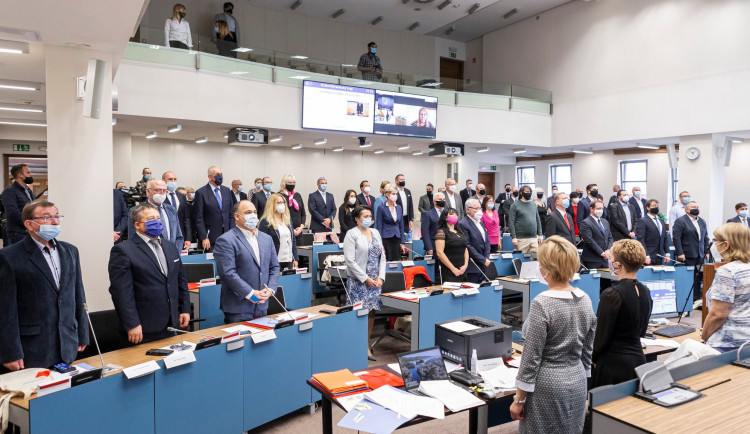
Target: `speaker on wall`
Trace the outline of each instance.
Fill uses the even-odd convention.
[[[666,147],[668,155],[669,164],[671,169],[678,167],[678,152],[677,152],[675,144],[667,144]]]
[[[106,62],[98,59],[89,59],[85,87],[83,116],[95,119],[100,119],[101,115],[102,99],[103,95],[102,91],[105,83],[105,76]]]
[[[729,168],[731,160],[731,156],[734,140],[729,138],[725,138],[724,157],[724,166]]]

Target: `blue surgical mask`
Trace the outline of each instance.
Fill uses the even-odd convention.
[[[272,184],[268,183],[270,184],[267,184],[263,185],[263,188],[267,191],[271,191],[272,187]]]
[[[320,186],[320,190],[325,192],[327,189],[327,184],[323,184]]]
[[[364,218],[361,223],[362,227],[367,228],[371,227],[372,223],[372,219],[370,218]]]
[[[377,50],[376,47],[371,47],[370,49],[370,53],[375,54]]]
[[[162,233],[163,229],[163,225],[159,219],[156,219],[145,222],[145,228],[146,226],[145,234],[152,238],[157,238]]]
[[[39,237],[47,241],[50,241],[60,235],[61,229],[60,225],[40,225],[40,230],[35,232]]]
[[[177,183],[175,182],[167,182],[166,184],[168,192],[175,192],[177,188]]]
[[[570,200],[568,199],[564,199],[566,200],[563,200],[562,204],[564,208],[568,208],[570,205]]]
[[[640,198],[642,193],[640,192],[642,191],[635,191],[634,194],[635,197]]]
[[[214,184],[217,184],[215,185],[220,186],[223,182],[223,174],[218,174],[214,176]]]
[[[690,196],[688,196],[683,198],[683,202],[684,204],[688,204],[691,200]]]
[[[243,192],[243,187],[241,184],[239,187],[238,185],[238,190],[239,192]]]
[[[494,208],[494,203],[491,203],[487,204],[487,209],[493,210]]]
[[[740,216],[744,218],[746,218],[748,214],[748,211],[746,210],[741,210],[739,213]]]
[[[219,32],[219,28],[220,27],[216,26],[214,28],[214,33],[218,34]]]
[[[257,227],[259,220],[257,213],[253,213],[255,214],[246,215],[245,218],[245,226],[250,229],[254,229]]]
[[[262,189],[262,184],[260,183],[258,183],[255,185],[256,189]]]
[[[150,174],[145,174],[143,177],[144,180],[148,180],[152,178],[152,175]]]

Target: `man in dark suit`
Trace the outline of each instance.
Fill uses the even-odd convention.
[[[374,214],[374,209],[373,209],[375,201],[375,197],[370,194],[370,183],[366,180],[360,181],[360,194],[357,195],[357,200],[359,205],[367,206],[370,207]]]
[[[337,211],[333,195],[326,192],[327,188],[327,179],[322,177],[317,180],[317,191],[309,194],[308,201],[308,210],[310,211],[311,219],[310,228],[313,233],[324,232],[333,232],[335,215]]]
[[[177,177],[174,172],[167,171],[162,176],[162,180],[166,183],[167,193],[166,202],[176,210],[180,229],[183,236],[183,245],[181,249],[185,250],[189,249],[193,239],[193,227],[191,210],[187,202],[187,198],[185,194],[178,191]]]
[[[113,189],[113,202],[114,206],[113,209],[114,231],[114,243],[121,242],[127,228],[128,222],[128,210],[123,196],[121,190]]]
[[[469,261],[469,265],[466,272],[468,282],[479,283],[484,282],[485,269],[492,263],[489,259],[490,253],[490,244],[488,234],[484,225],[481,221],[481,205],[477,199],[469,199],[466,201],[465,208],[466,214],[459,224],[467,238],[467,247],[471,261]]]
[[[235,205],[234,210],[235,228],[217,239],[215,251],[217,270],[222,280],[220,303],[227,324],[255,319],[266,315],[268,307],[267,299],[276,291],[280,270],[276,250],[272,239],[269,235],[258,230],[258,213],[251,201],[243,201]]]
[[[273,188],[272,181],[270,177],[264,177],[262,180],[262,190],[253,194],[251,201],[255,206],[258,213],[262,216],[264,212],[267,200],[268,200],[273,192]]]
[[[609,221],[614,241],[618,241],[622,239],[634,239],[638,221],[635,207],[629,203],[629,198],[626,190],[620,190],[617,196],[617,200],[609,205]]]
[[[577,220],[579,224],[579,230],[580,228],[580,223],[587,218],[590,214],[590,210],[592,202],[598,200],[599,193],[597,184],[589,184],[586,188],[587,197],[583,197],[578,204],[577,216]],[[606,220],[608,219],[608,213],[606,207],[604,207],[603,212],[602,218]]]
[[[504,223],[504,227],[507,228],[509,227],[508,216],[509,218],[510,208],[515,201],[519,200],[519,191],[517,187],[512,187],[511,192],[506,195],[506,199],[504,200],[501,208],[502,210],[505,222]]]
[[[405,187],[405,178],[403,174],[400,174],[395,177],[398,195],[397,204],[401,206],[403,211],[403,217],[402,222],[404,234],[412,230],[414,218],[415,218],[412,195],[410,190]]]
[[[659,201],[652,199],[646,202],[645,208],[648,214],[640,220],[638,224],[636,233],[638,241],[642,244],[646,252],[646,265],[661,265],[664,263],[671,263],[670,258],[667,230],[663,222],[658,218],[659,208]],[[666,257],[666,259],[661,258]]]
[[[613,192],[614,194],[609,198],[608,205],[610,205],[618,200],[619,194],[619,192],[621,189],[619,185],[614,185],[613,188]]]
[[[33,200],[34,196],[28,185],[33,183],[33,178],[27,165],[22,163],[15,165],[11,168],[10,174],[13,181],[2,193],[2,200],[5,210],[6,225],[5,224],[9,245],[21,241],[26,235],[26,230],[22,215],[22,211],[25,205]]]
[[[221,185],[223,181],[223,174],[220,168],[212,165],[208,170],[208,184],[196,190],[194,201],[194,217],[199,239],[204,250],[209,251],[218,237],[232,228],[235,220],[231,217],[234,200],[230,189]]]
[[[232,193],[235,198],[236,203],[242,200],[247,200],[248,198],[247,194],[243,190],[243,182],[239,179],[234,179],[231,184]]]
[[[647,200],[642,198],[642,193],[640,187],[635,186],[632,190],[632,196],[629,200],[629,203],[634,206],[637,216],[638,221],[649,213],[646,207],[645,207]]]
[[[608,260],[612,258],[610,249],[614,241],[613,240],[609,224],[603,217],[604,206],[602,201],[596,200],[590,206],[589,216],[579,224],[579,230],[583,245],[581,259],[584,266],[590,269],[603,268],[608,267]]]
[[[190,303],[185,272],[177,248],[171,243],[161,238],[162,228],[159,212],[152,204],[144,203],[131,209],[130,214],[135,230],[128,240],[113,247],[111,251],[108,268],[110,281],[109,289],[118,318],[117,328],[123,339],[133,345],[162,339],[173,335],[167,327],[186,328],[190,318]]]
[[[446,204],[444,193],[439,192],[434,195],[434,201],[433,208],[422,214],[421,221],[421,234],[426,254],[431,255],[435,254],[434,242],[438,226],[438,222],[441,214]]]
[[[150,179],[146,185],[147,203],[153,205],[158,210],[163,228],[161,236],[164,240],[172,243],[179,252],[184,248],[184,238],[180,228],[177,212],[167,201],[167,191],[166,184],[161,179]],[[128,229],[129,233],[135,234],[134,222],[129,218]]]
[[[559,188],[555,185],[554,184],[551,188],[551,193],[548,198],[547,201],[547,208],[550,210],[554,210],[556,207],[555,203],[556,203],[555,195],[556,196],[559,192]]]
[[[462,204],[465,208],[465,204],[467,200],[476,194],[476,191],[472,189],[473,185],[473,181],[471,179],[467,179],[466,182],[466,187],[460,191],[460,195],[462,202]]]
[[[737,214],[736,216],[727,220],[727,223],[738,223],[743,224],[747,226],[750,225],[748,221],[748,208],[747,204],[741,202],[735,205],[735,210]]]
[[[430,182],[426,186],[426,195],[420,196],[418,205],[418,209],[420,213],[421,218],[434,207],[434,203],[433,192],[434,187]]]
[[[570,206],[569,197],[566,193],[558,193],[553,197],[555,206],[546,220],[544,231],[544,235],[548,238],[555,235],[561,236],[575,245],[574,224],[573,217],[567,212],[567,208]]]
[[[496,205],[496,209],[499,215],[499,219],[501,228],[501,232],[507,225],[505,219],[506,213],[506,209],[504,204],[508,199],[512,197],[511,194],[512,189],[510,184],[505,184],[504,188],[504,192],[500,193],[497,197],[495,201]]]
[[[19,242],[0,250],[0,365],[0,374],[4,370],[14,371],[26,368],[47,368],[59,362],[72,363],[89,342],[89,327],[84,307],[85,299],[78,249],[69,243],[56,240],[60,227],[59,213],[54,204],[40,200],[25,206],[22,212],[22,219],[28,234]]]
[[[691,201],[685,207],[686,214],[676,220],[672,230],[673,242],[675,250],[676,259],[684,263],[689,266],[694,266],[703,263],[703,258],[708,259],[709,237],[707,231],[707,225],[704,219],[699,217],[699,208],[697,202]]]

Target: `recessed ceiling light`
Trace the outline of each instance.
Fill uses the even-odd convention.
[[[327,143],[327,139],[323,138],[324,139],[318,139],[313,142],[315,146],[316,145],[322,145]]]
[[[21,42],[6,40],[0,40],[0,53],[13,54],[22,54],[29,53],[29,46],[28,42]]]
[[[148,47],[151,49],[157,50],[161,48],[161,46],[159,45],[153,44]]]
[[[517,154],[521,154],[526,153],[526,149],[516,149],[512,151],[514,152],[512,153]]]
[[[407,30],[412,31],[417,28],[420,24],[419,22],[415,22],[407,28],[409,29]]]
[[[450,0],[446,0],[438,6],[439,11],[440,10],[442,10],[446,7],[452,3],[452,1]]]
[[[278,135],[274,137],[271,137],[269,140],[269,142],[277,142],[282,140],[284,136]]]
[[[299,144],[294,145],[290,148],[293,150],[297,150],[302,148],[304,146],[301,143]]]
[[[224,139],[228,139],[229,138],[229,134],[228,133],[224,133],[223,137]]]
[[[332,14],[332,18],[336,19],[337,18],[345,13],[345,10],[343,9],[339,9],[334,13]]]
[[[37,123],[18,121],[0,121],[0,124],[5,125],[24,126],[28,126],[45,127],[48,125],[44,123]]]
[[[333,147],[333,152],[340,152],[344,150],[344,147],[342,146],[334,148]]]
[[[208,137],[204,136],[205,137],[199,137],[195,139],[195,143],[198,144],[205,143],[208,141]]]
[[[730,141],[733,143],[743,143],[743,139],[737,138],[732,138]]]
[[[381,154],[385,152],[384,149],[378,149],[374,151],[374,154]]]
[[[155,131],[153,131],[148,133],[147,133],[145,137],[147,139],[152,139],[157,137],[158,135],[159,134]]]
[[[173,133],[178,132],[182,130],[182,126],[181,124],[178,124],[171,126],[168,128],[168,132],[171,133]]]
[[[658,150],[660,147],[656,145],[638,144],[637,145],[638,148],[653,150]]]
[[[41,83],[22,81],[10,80],[6,80],[0,79],[0,89],[20,90],[31,91],[41,90]]]
[[[408,144],[404,144],[406,145],[402,145],[397,148],[399,150],[406,150],[410,148],[410,145]]]
[[[294,10],[300,6],[302,4],[301,1],[297,0],[289,7],[293,10]]]
[[[517,8],[515,8],[503,15],[504,20],[505,19],[507,19],[513,16],[514,15],[518,12]]]
[[[418,156],[423,155],[423,151],[421,150],[417,151],[412,153],[413,156]]]
[[[476,152],[481,153],[489,151],[489,147],[484,147],[480,148],[477,148]]]
[[[0,53],[17,54],[23,54],[23,50],[13,49],[0,48]]]
[[[452,25],[451,27],[446,30],[445,34],[448,35],[452,34],[455,30],[455,25]]]
[[[297,75],[289,77],[290,79],[294,79],[303,80],[310,78],[310,76],[302,75]]]
[[[371,23],[371,25],[375,26],[376,25],[383,20],[383,17],[381,16],[377,16]]]
[[[476,3],[469,9],[468,14],[472,14],[477,11],[480,7],[480,4],[478,3]]]
[[[246,71],[233,71],[229,73],[232,75],[243,75],[249,73]]]
[[[576,150],[578,149],[572,151],[575,153],[580,154],[584,154],[589,155],[593,154],[593,151],[587,150]]]

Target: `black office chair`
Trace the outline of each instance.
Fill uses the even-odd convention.
[[[375,311],[375,320],[386,318],[386,329],[376,340],[370,347],[374,355],[374,348],[384,337],[389,336],[408,342],[411,342],[410,338],[399,331],[390,327],[390,318],[397,317],[404,317],[410,315],[409,312],[385,306],[383,306],[380,311]],[[380,293],[385,294],[393,292],[406,291],[406,287],[404,275],[401,270],[396,272],[386,272],[386,277],[383,285]]]
[[[303,233],[299,235],[299,241],[298,246],[312,246],[313,244],[314,238],[314,234],[310,233]]]
[[[269,304],[268,308],[267,315],[274,315],[276,314],[285,313],[284,307],[286,306],[283,288],[282,286],[278,286],[275,295],[275,299],[273,296],[268,299]]]
[[[184,263],[183,267],[185,271],[187,282],[192,283],[199,282],[203,279],[213,278],[216,276],[214,267],[214,263],[210,263]]]
[[[343,255],[343,251],[329,251],[327,252],[318,252],[318,263],[317,278],[319,283],[326,287],[328,291],[335,291],[337,294],[338,305],[341,306],[345,305],[346,301],[346,297],[345,284],[343,280],[337,276],[331,275],[331,281],[323,283],[320,280],[326,267],[325,260],[328,256],[337,255]],[[344,261],[340,263],[336,262],[332,265],[344,265]]]
[[[497,279],[499,277],[498,272],[494,263],[495,262],[491,262],[489,266],[486,267],[484,271],[488,279],[493,280]]]
[[[101,352],[105,353],[118,350],[124,348],[121,338],[117,330],[117,315],[115,309],[95,312],[90,313],[91,321]],[[80,359],[99,355],[92,335],[89,340],[89,344],[84,351],[80,353],[77,358]]]

